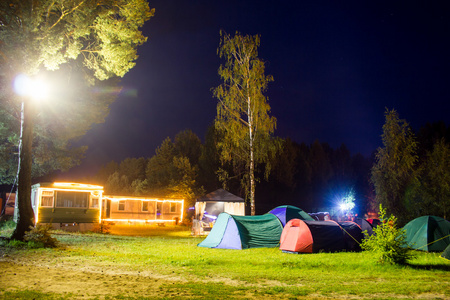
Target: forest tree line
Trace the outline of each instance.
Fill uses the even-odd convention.
[[[380,182],[374,174],[380,161],[377,152],[388,147],[384,145],[369,158],[359,154],[352,154],[345,144],[335,148],[326,143],[315,140],[312,144],[298,143],[288,138],[276,138],[279,147],[270,164],[271,171],[267,180],[261,179],[256,188],[257,214],[262,214],[279,205],[295,205],[309,212],[328,211],[336,210],[340,200],[351,194],[356,204],[354,212],[362,215],[369,211],[376,211],[380,202],[405,220],[426,214],[448,217],[448,212],[442,207],[450,207],[449,177],[450,173],[450,129],[444,122],[428,123],[415,133],[410,128],[410,135],[414,144],[415,162],[409,170],[396,170],[397,163],[391,161],[391,170],[381,170],[383,176],[397,172],[402,174],[405,178],[402,188],[398,190],[400,203],[393,203],[392,198],[392,191],[387,191],[387,199],[383,199],[383,193],[389,188],[380,186]],[[222,168],[233,174],[234,170],[221,164],[216,148],[218,136],[212,125],[206,134],[204,142],[190,130],[181,131],[172,139],[166,138],[151,157],[127,158],[120,162],[111,162],[103,166],[93,179],[96,183],[104,185],[106,194],[149,195],[163,197],[181,197],[187,200],[189,206],[193,205],[196,198],[222,187],[237,195],[244,197],[245,193],[241,188],[240,182],[232,176],[227,176],[227,182],[222,181],[217,171]],[[407,124],[396,115],[392,121],[387,119],[386,123]],[[396,155],[405,156],[399,150],[407,148],[405,144],[401,145],[396,143],[400,146]],[[391,136],[394,141],[403,138],[398,132]],[[260,165],[256,172],[263,173],[266,169]],[[404,212],[396,209],[398,205]]]

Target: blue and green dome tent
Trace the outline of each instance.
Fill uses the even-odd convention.
[[[406,224],[403,228],[406,233],[406,242],[411,248],[424,251],[443,251],[450,243],[450,222],[440,217],[434,216],[423,216],[415,219]]]
[[[278,247],[283,227],[279,219],[274,214],[268,214],[256,216],[241,216],[231,215],[227,213],[221,213],[218,217],[210,233],[198,246],[212,248],[235,249],[243,249],[265,247]]]
[[[307,213],[301,209],[297,207],[289,205],[282,205],[284,206],[279,206],[269,211],[269,213],[275,215],[280,220],[284,227],[286,223],[293,219],[298,219],[306,221],[315,221],[315,219],[313,218]]]

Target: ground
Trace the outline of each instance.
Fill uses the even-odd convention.
[[[71,267],[63,266],[51,267],[39,262],[33,263],[27,262],[19,264],[13,261],[3,258],[0,262],[0,268],[3,274],[0,279],[0,286],[8,286],[16,290],[24,289],[34,286],[38,286],[40,290],[45,293],[53,293],[67,295],[77,295],[77,298],[93,298],[97,297],[101,298],[108,295],[120,295],[136,297],[149,297],[162,296],[159,289],[162,283],[169,284],[174,281],[154,277],[149,274],[128,274],[125,272],[104,272],[106,271],[94,272],[91,270],[87,270],[83,267],[76,269],[76,266]]]
[[[372,264],[367,260],[369,253],[347,253],[304,255],[287,255],[276,249],[262,248],[249,251],[217,251],[196,246],[203,238],[191,237],[189,231],[169,227],[161,228],[155,225],[143,235],[142,227],[126,227],[127,235],[116,232],[112,235],[55,233],[58,239],[63,242],[63,246],[53,249],[39,249],[19,250],[0,246],[0,299],[128,299],[178,299],[182,298],[197,299],[352,299],[450,299],[449,278],[450,265],[436,254],[422,255],[411,267],[381,266]]]

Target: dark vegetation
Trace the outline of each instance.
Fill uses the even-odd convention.
[[[271,172],[267,181],[262,179],[258,183],[256,189],[256,214],[262,214],[279,205],[289,204],[297,206],[309,212],[336,209],[338,201],[353,192],[356,206],[354,212],[362,215],[367,212],[377,210],[380,199],[376,199],[371,171],[376,162],[375,152],[370,158],[359,154],[352,154],[345,144],[333,149],[329,144],[316,141],[309,145],[295,142],[288,138],[284,139],[278,138],[281,145],[278,153],[271,162]],[[221,165],[216,149],[217,136],[214,128],[210,127],[203,142],[189,129],[176,134],[173,143],[169,137],[162,143],[153,156],[146,158],[127,158],[118,163],[113,161],[102,167],[91,181],[105,186],[106,193],[117,193],[142,195],[147,193],[165,195],[179,193],[190,196],[191,205],[197,196],[224,186],[235,195],[245,196],[245,192],[241,190],[240,181],[231,177],[225,182],[220,182],[216,173]],[[449,152],[450,146],[450,128],[443,122],[427,123],[412,136],[417,145],[415,152],[417,160],[410,170],[409,178],[403,190],[399,191],[402,205],[408,207],[408,216],[402,219],[411,219],[424,214],[431,214],[445,218],[444,214],[448,214],[443,207],[449,207],[450,192],[444,183],[450,174]],[[434,163],[439,166],[440,173],[436,174],[436,169],[429,165]],[[259,165],[258,172],[264,172],[264,167]],[[393,213],[388,208],[387,213]],[[232,169],[228,166],[230,174]]]

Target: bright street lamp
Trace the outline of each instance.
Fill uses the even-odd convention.
[[[28,97],[34,100],[42,100],[48,97],[49,93],[49,87],[47,83],[43,79],[38,77],[33,79],[25,75],[21,74],[15,78],[14,83],[14,89],[17,94],[24,97]]]
[[[46,98],[49,90],[44,81],[37,79],[32,79],[24,75],[18,75],[14,81],[14,88],[16,93],[22,97],[21,126],[19,149],[19,172],[18,177],[15,216],[17,224],[11,239],[22,240],[25,234],[30,228],[30,226],[34,226],[34,215],[31,202],[31,185],[32,163],[32,148],[34,120],[36,114],[35,109],[37,102],[34,100],[41,100]]]

